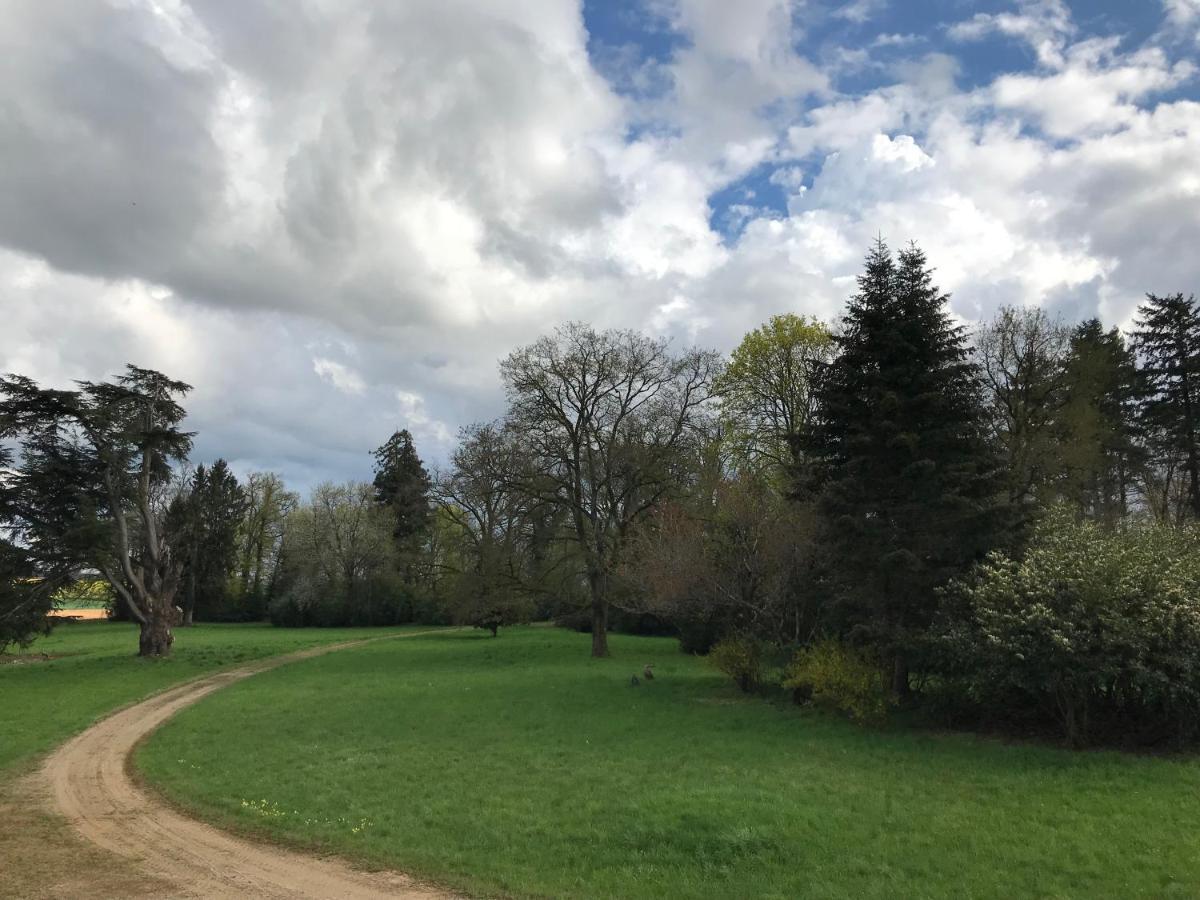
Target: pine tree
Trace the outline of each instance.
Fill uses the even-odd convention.
[[[905,694],[913,646],[932,620],[937,588],[993,547],[1002,536],[1005,517],[995,454],[986,440],[977,369],[970,360],[964,329],[953,323],[946,309],[948,297],[935,286],[924,255],[915,245],[894,257],[881,240],[868,254],[858,293],[849,302],[838,344],[839,355],[824,372],[817,391],[818,416],[808,447],[814,463],[814,482],[840,627],[851,637],[871,643],[893,660],[893,691]]]
[[[1185,471],[1187,504],[1193,517],[1200,518],[1200,310],[1193,295],[1186,298],[1180,293],[1162,297],[1150,294],[1139,309],[1135,345],[1141,362],[1144,390],[1140,410],[1140,417],[1160,460],[1173,468],[1177,459]]]
[[[246,494],[224,460],[219,458],[210,468],[200,465],[193,474],[187,493],[180,496],[172,503],[171,514],[175,521],[173,542],[183,565],[183,625],[191,625],[198,609],[202,617],[228,617],[229,583],[236,564],[238,533],[248,505]]]
[[[411,585],[415,579],[415,557],[430,525],[431,509],[430,497],[431,482],[427,472],[415,449],[411,434],[405,429],[393,434],[375,453],[375,475],[373,483],[376,502],[387,508],[393,519],[393,535],[404,563],[405,580]]]

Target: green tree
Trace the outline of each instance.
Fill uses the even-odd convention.
[[[834,342],[830,329],[820,321],[790,314],[774,316],[764,325],[747,334],[735,350],[716,384],[716,392],[720,398],[721,418],[740,462],[753,468],[767,467],[778,472],[787,469],[794,463],[813,414],[814,385],[816,373],[832,357]]]
[[[820,529],[837,594],[840,627],[886,652],[893,662],[893,691],[907,693],[912,648],[932,620],[935,588],[971,565],[997,542],[1001,522],[996,458],[986,438],[978,375],[961,327],[954,325],[946,309],[948,297],[935,286],[924,254],[914,245],[895,258],[881,240],[868,254],[857,294],[849,301],[835,359],[820,379],[816,400],[818,412],[808,445],[815,466],[812,487],[819,491]]]
[[[407,430],[399,430],[374,452],[375,461],[374,494],[376,503],[387,510],[393,522],[393,534],[405,583],[410,589],[416,586],[421,568],[420,561],[429,530],[431,513],[431,480],[415,449],[411,435]]]
[[[1113,523],[1126,516],[1136,477],[1145,462],[1136,421],[1138,378],[1134,355],[1117,328],[1105,331],[1098,319],[1084,321],[1073,330],[1064,369],[1065,398],[1060,417],[1056,450],[1062,471],[1058,494],[1088,517]]]
[[[246,508],[238,534],[237,599],[241,607],[241,616],[247,619],[260,619],[265,614],[268,602],[273,595],[279,569],[280,554],[289,514],[299,505],[299,497],[293,492],[288,491],[279,475],[268,472],[250,473],[243,489],[246,496]]]
[[[1160,297],[1149,293],[1140,308],[1134,338],[1141,365],[1144,393],[1141,404],[1140,417],[1161,464],[1167,469],[1168,492],[1172,473],[1177,468],[1182,468],[1187,508],[1193,518],[1200,518],[1200,308],[1193,297],[1180,294]]]
[[[219,458],[209,469],[199,465],[192,475],[188,490],[172,501],[171,512],[177,522],[173,529],[175,551],[183,563],[183,625],[192,625],[198,608],[202,616],[228,615],[229,581],[236,564],[238,533],[247,509],[246,495],[225,461]]]
[[[170,479],[171,464],[186,459],[192,436],[179,428],[185,413],[178,399],[191,388],[157,372],[129,365],[125,374],[110,382],[79,382],[76,391],[42,389],[26,377],[9,376],[0,381],[0,420],[5,428],[1,437],[19,446],[17,464],[5,481],[20,512],[22,540],[41,553],[101,572],[140,627],[140,654],[147,656],[168,655],[180,616],[175,601],[180,579],[180,562],[173,557],[163,489]]]

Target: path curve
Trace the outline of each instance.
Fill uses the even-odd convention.
[[[442,899],[453,897],[396,872],[369,873],[357,870],[338,858],[319,858],[237,837],[183,815],[137,785],[130,774],[131,756],[137,744],[173,715],[215,691],[250,676],[287,663],[388,637],[324,645],[214,673],[169,689],[107,717],[63,745],[48,758],[38,775],[52,804],[83,838],[114,854],[133,860],[145,873],[178,886],[169,896],[181,898],[213,897],[312,898],[350,900],[383,898]],[[393,636],[398,639],[430,631]]]

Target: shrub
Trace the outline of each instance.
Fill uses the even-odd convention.
[[[786,670],[783,686],[794,691],[797,699],[808,697],[816,704],[837,710],[858,721],[877,720],[886,713],[888,698],[886,683],[880,665],[865,652],[842,644],[834,640],[824,640],[798,652]]]
[[[1165,737],[1192,738],[1200,731],[1200,529],[1139,524],[1111,530],[1092,522],[1077,522],[1067,509],[1056,509],[1038,526],[1024,558],[1019,561],[993,553],[970,577],[951,585],[943,596],[942,658],[946,676],[976,705],[1014,713],[1034,707],[1045,720],[1056,722],[1073,746],[1085,743],[1101,731],[1155,741]]]
[[[745,636],[727,637],[713,645],[708,656],[709,661],[719,670],[733,679],[740,689],[745,692],[750,692],[756,689],[761,682],[764,668],[764,648],[761,642]]]

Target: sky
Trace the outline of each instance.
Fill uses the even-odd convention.
[[[1127,326],[1143,293],[1200,292],[1200,0],[852,0],[403,0],[7,0],[0,24],[0,367],[55,386],[112,376],[130,361],[195,385],[187,401],[197,463],[224,456],[238,472],[273,469],[300,491],[325,480],[369,479],[372,449],[405,427],[432,468],[445,464],[460,426],[503,414],[498,359],[569,319],[631,329],[724,351],[774,313],[837,317],[872,240],[922,245],[963,321],[988,319],[1001,304],[1036,304],[1059,316]]]

